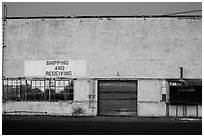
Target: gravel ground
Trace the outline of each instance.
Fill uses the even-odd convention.
[[[185,121],[198,122],[202,122],[202,119],[200,118],[185,118],[163,117],[139,117],[121,116],[95,116],[97,117],[89,116],[82,116],[76,117],[56,116],[48,116],[30,115],[31,116],[25,115],[26,116],[20,115],[5,115],[1,117],[3,118],[1,119],[6,120],[47,120],[72,121],[102,121],[109,122],[107,121],[113,122],[111,121],[120,122],[155,122],[155,121],[160,122],[176,122]]]

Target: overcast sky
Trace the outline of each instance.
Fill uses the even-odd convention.
[[[122,2],[112,2],[100,3],[98,2],[94,3],[88,2],[78,3],[80,2],[75,3],[67,2],[34,2],[5,2],[1,5],[7,4],[7,16],[48,16],[63,15],[67,16],[72,15],[77,15],[104,16],[123,16],[130,15],[128,16],[135,15],[162,15],[176,12],[180,12],[192,10],[197,10],[202,9],[202,3],[200,2],[178,2],[173,2],[169,3],[165,2],[161,3],[161,2],[131,2],[126,3]],[[184,15],[199,15],[203,14],[200,12],[196,12],[198,13],[188,13]]]

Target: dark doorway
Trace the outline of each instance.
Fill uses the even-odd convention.
[[[99,86],[98,84],[99,91],[98,89],[99,97],[99,115],[119,115],[136,116],[137,114],[137,81],[99,81]]]

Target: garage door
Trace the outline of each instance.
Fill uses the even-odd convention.
[[[125,115],[136,116],[137,104],[137,82],[135,81],[99,81],[99,115]]]

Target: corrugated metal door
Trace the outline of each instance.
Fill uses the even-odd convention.
[[[137,82],[135,81],[99,81],[99,115],[125,115],[136,116],[137,104]]]

